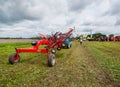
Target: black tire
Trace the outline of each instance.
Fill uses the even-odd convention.
[[[62,50],[60,49],[62,48],[57,48],[58,51]]]
[[[71,48],[70,43],[68,43],[67,48],[70,48],[70,46]]]
[[[36,46],[37,45],[37,41],[33,41],[31,44],[33,45],[31,46]]]
[[[55,49],[51,49],[51,53],[54,54],[56,53],[56,50]]]
[[[54,54],[50,54],[48,57],[48,65],[49,67],[53,67],[55,64],[55,55]]]
[[[13,55],[12,53],[9,57],[9,63],[12,64],[16,63],[20,61],[20,57],[18,53],[18,56],[15,52]]]
[[[71,49],[72,45],[71,43],[70,47]]]

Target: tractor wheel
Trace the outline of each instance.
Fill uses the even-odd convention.
[[[72,47],[72,44],[70,44],[70,47]]]
[[[50,54],[48,57],[48,65],[49,67],[53,67],[55,64],[55,55],[54,54]]]
[[[9,57],[9,63],[12,64],[16,63],[20,61],[20,57],[18,53],[18,56],[15,52],[13,55],[12,53]]]
[[[70,48],[70,46],[71,48],[70,43],[68,43],[67,48]]]

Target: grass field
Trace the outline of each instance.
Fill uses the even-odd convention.
[[[68,49],[62,49],[61,51],[57,51],[56,56],[56,65],[53,67],[48,67],[47,64],[47,60],[45,55],[44,54],[36,53],[21,53],[20,55],[21,59],[20,63],[19,63],[12,65],[8,63],[8,58],[10,54],[15,52],[15,48],[23,47],[21,48],[31,47],[31,43],[1,43],[0,46],[0,87],[119,87],[120,85],[120,43],[118,42],[85,42],[81,45],[76,41],[74,41],[73,44],[72,48]]]

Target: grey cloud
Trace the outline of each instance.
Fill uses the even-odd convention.
[[[43,0],[45,1],[39,0],[1,0],[0,3],[0,22],[2,23],[9,24],[19,22],[26,20],[46,22],[47,20],[47,23],[52,21],[49,20],[55,20],[53,19],[61,14],[65,15],[69,12],[66,11],[68,11],[66,1],[64,0],[57,1],[53,0]]]
[[[100,22],[95,21],[93,22],[85,22],[82,24],[80,25],[85,26],[105,26],[107,25]]]
[[[32,11],[32,3],[31,0],[30,1],[28,0],[1,0],[0,3],[0,22],[3,23],[8,23],[6,24],[17,22],[24,20],[35,20],[43,18],[40,16],[43,16],[42,13],[38,16],[36,18],[36,15],[31,15],[34,14],[34,11]],[[30,8],[31,6],[31,9],[28,8]]]
[[[66,26],[70,26],[71,25],[75,22],[74,18],[69,18],[71,19],[67,19],[67,21]]]
[[[120,26],[120,18],[118,19],[117,20],[115,24],[116,26]]]
[[[88,26],[92,24],[93,23],[88,22],[85,22],[81,25],[85,26]]]
[[[67,31],[69,27],[80,26],[81,26],[79,30],[78,29],[78,33],[87,32],[89,33],[92,30],[90,30],[94,25],[94,30],[98,31],[99,30],[103,31],[106,29],[106,31],[104,32],[108,31],[107,29],[114,30],[112,29],[116,29],[114,27],[110,29],[111,26],[115,26],[120,24],[120,8],[120,2],[119,0],[107,0],[108,2],[110,1],[110,9],[106,6],[109,6],[109,4],[107,5],[103,4],[106,0],[0,0],[0,34],[2,31],[3,36],[10,36],[11,33],[9,33],[10,31],[15,34],[16,37],[17,35],[17,33],[21,32],[19,35],[20,36],[24,36],[26,37],[29,32],[29,36],[36,32],[44,33],[48,33],[52,31],[59,31],[57,30],[63,31]],[[104,12],[106,12],[106,14],[101,16]],[[24,33],[23,32],[26,32],[26,34]],[[103,7],[101,6],[104,5]],[[10,24],[12,25],[7,25]],[[4,34],[3,32],[4,30]]]
[[[110,12],[108,12],[112,15],[118,15],[119,14],[120,16],[120,8],[119,10],[120,6],[120,0],[110,0],[111,6]]]
[[[103,16],[107,16],[105,15],[110,16],[108,15],[116,17],[116,21],[115,26],[118,25],[120,25],[120,0],[109,0],[110,2],[110,8],[106,13],[105,12]]]
[[[0,32],[4,32],[6,30],[1,30],[0,28]]]
[[[103,16],[110,15],[114,16],[115,15],[119,15],[120,13],[120,8],[119,10],[120,6],[120,0],[109,0],[110,5],[109,3],[110,7],[109,10],[102,15]]]
[[[86,32],[91,32],[91,29],[85,28],[81,31]]]
[[[76,11],[80,10],[80,11],[84,9],[84,8],[88,6],[96,0],[91,0],[93,1],[89,0],[69,0],[68,5],[68,6],[71,11]]]

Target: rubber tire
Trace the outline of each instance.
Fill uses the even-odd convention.
[[[20,62],[20,57],[18,53],[18,57],[17,60],[14,60],[14,58],[16,55],[16,53],[14,53],[10,55],[9,58],[9,63],[12,64],[19,62]]]
[[[67,47],[69,50],[70,46],[71,48],[70,43],[68,43]]]
[[[71,49],[72,45],[71,43],[70,47]]]
[[[62,50],[60,49],[62,48],[57,48],[58,51]]]
[[[54,54],[56,53],[56,51],[55,49],[52,49],[51,48],[51,53]],[[54,53],[52,50],[53,50],[55,51]]]
[[[49,67],[53,67],[55,64],[55,55],[54,54],[50,54],[48,57],[48,65]]]

